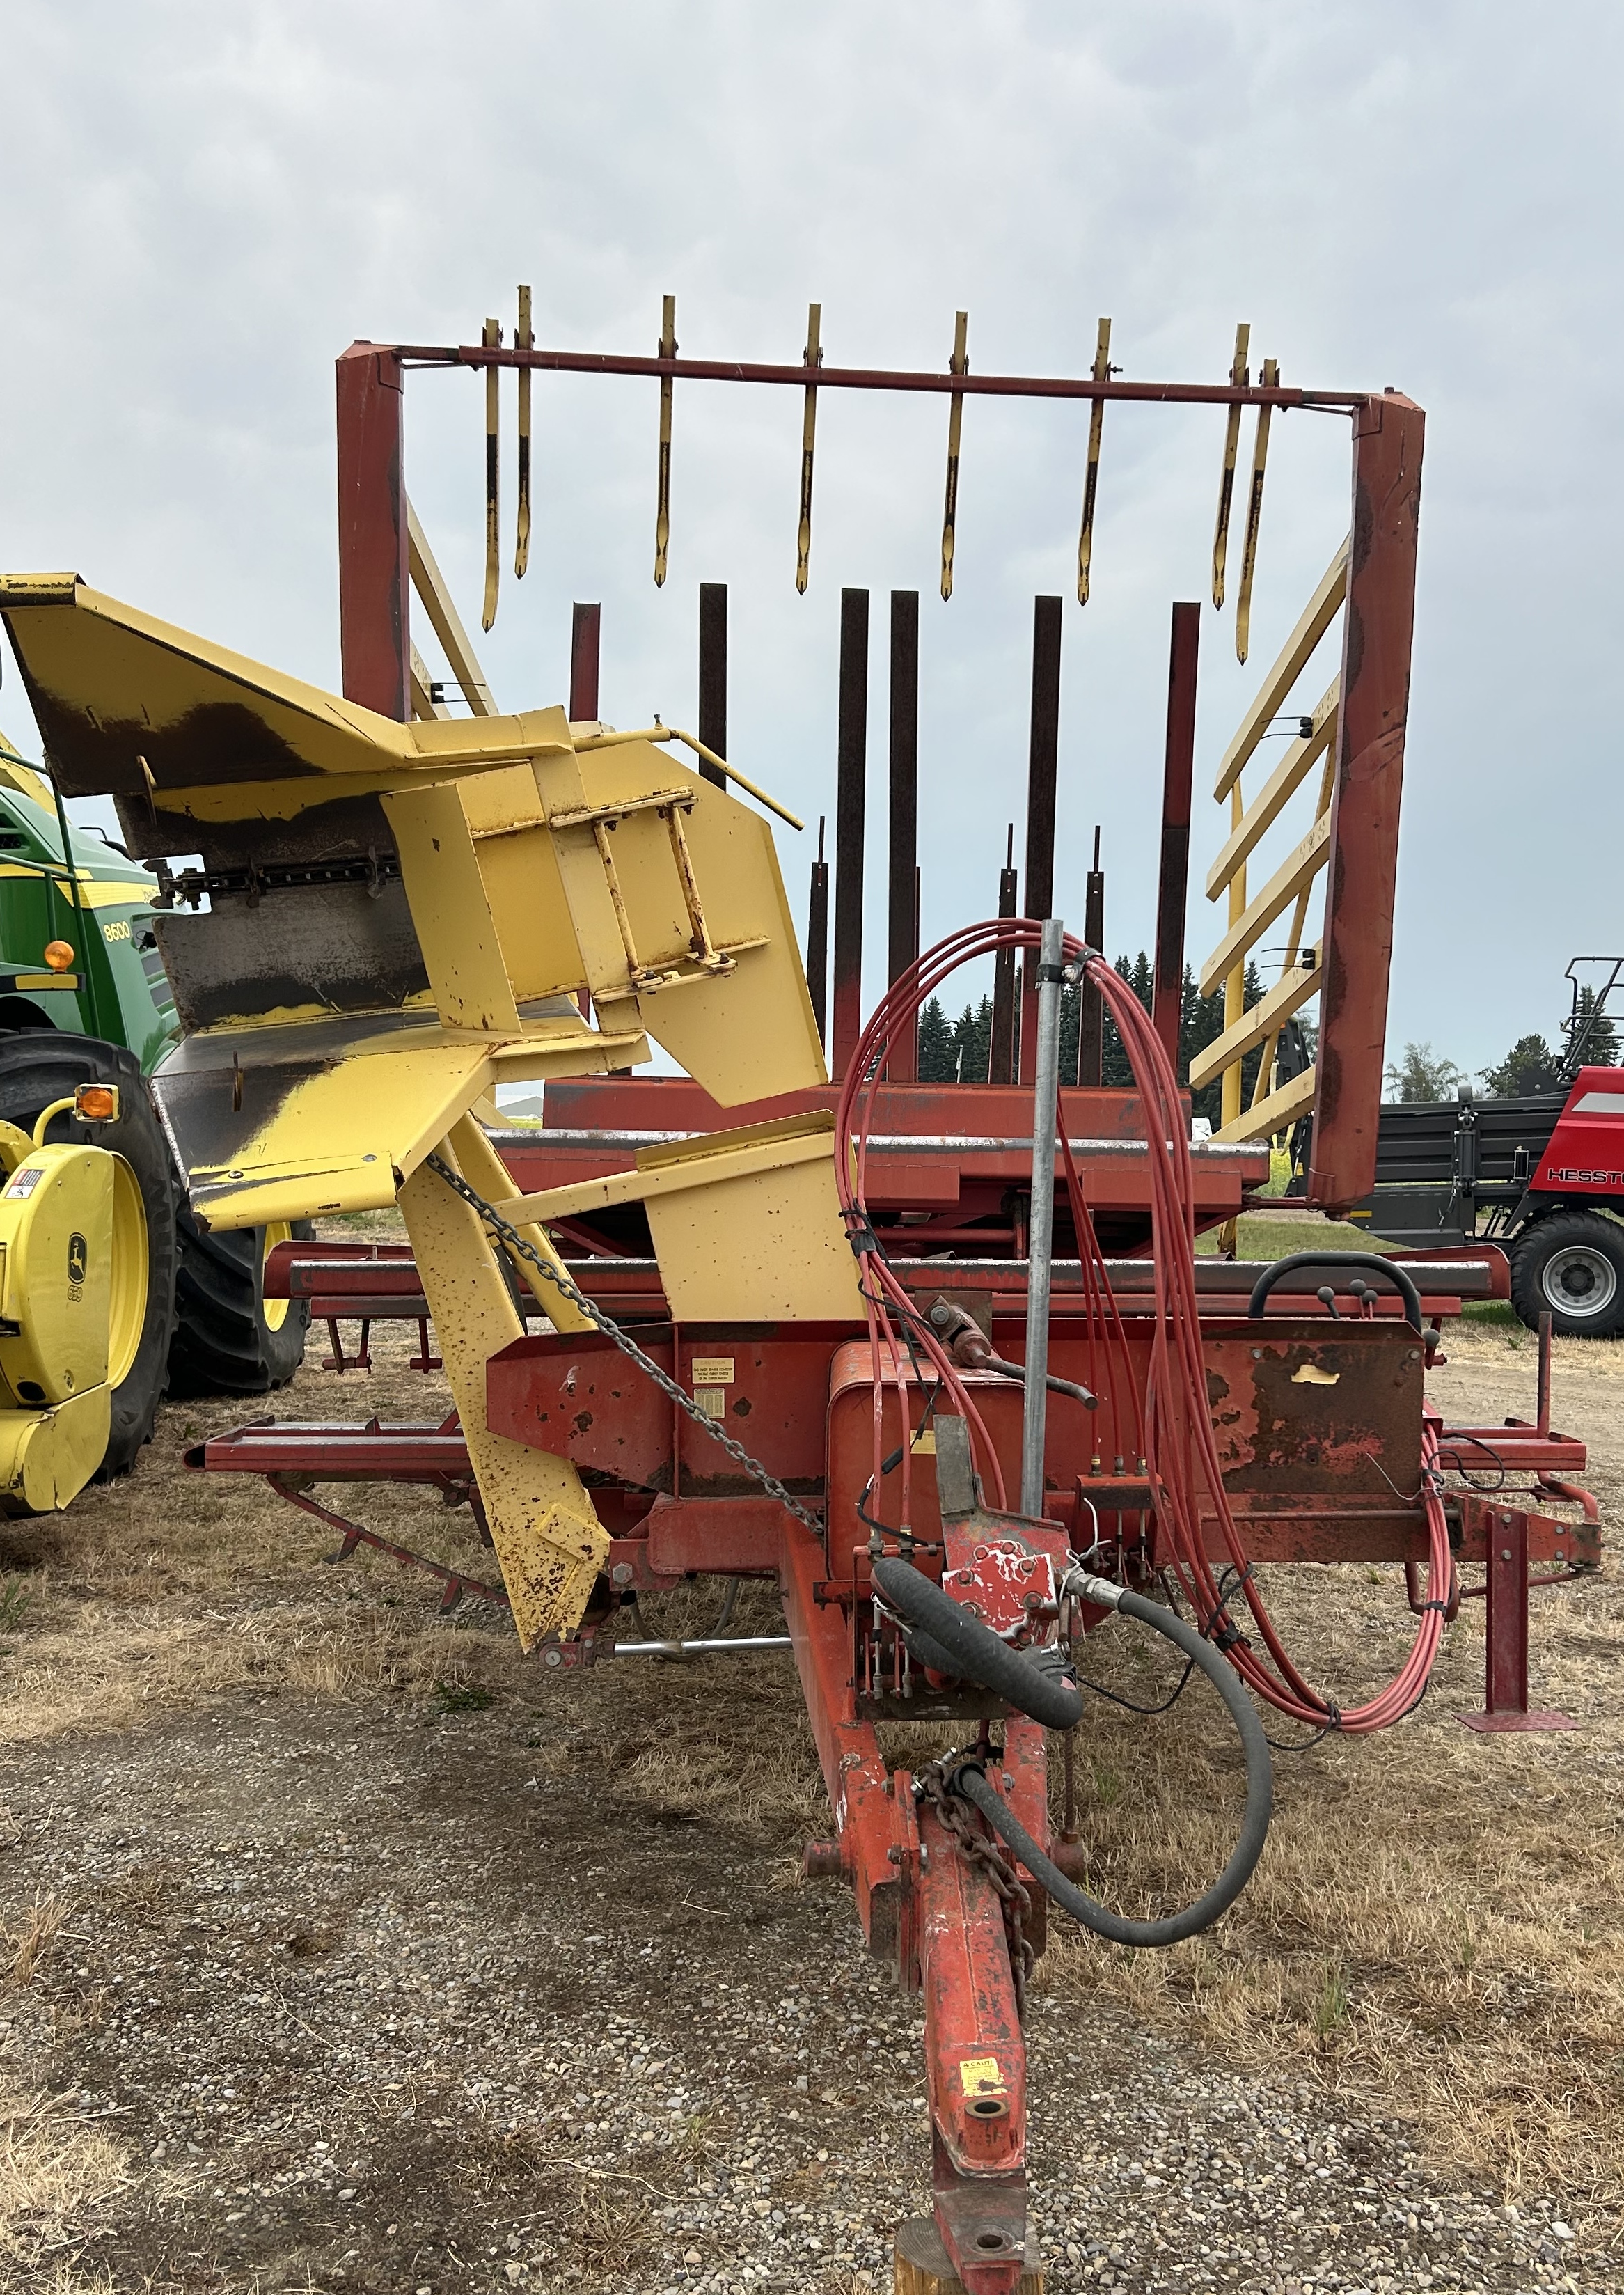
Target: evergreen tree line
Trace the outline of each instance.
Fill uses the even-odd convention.
[[[984,994],[976,1006],[967,1003],[956,1022],[950,1019],[938,998],[933,996],[920,1012],[917,1070],[921,1082],[985,1082],[988,1079],[992,1022],[992,1000]],[[1182,987],[1179,1082],[1187,1086],[1190,1060],[1223,1033],[1224,996],[1221,987],[1204,998],[1199,994],[1193,969],[1186,967]],[[1061,990],[1060,1075],[1063,1083],[1076,1080],[1081,1014],[1081,990]],[[1133,1080],[1128,1056],[1108,1012],[1103,1020],[1102,1082],[1106,1086],[1130,1089]],[[1148,1011],[1152,1007],[1155,968],[1143,950],[1135,958],[1119,957],[1114,968]],[[1193,1096],[1192,1114],[1219,1126],[1221,1086],[1215,1080]],[[1264,994],[1264,984],[1255,962],[1246,963],[1244,1000],[1248,1009]],[[1244,1100],[1249,1103],[1263,1049],[1261,1046],[1246,1056],[1242,1067]]]

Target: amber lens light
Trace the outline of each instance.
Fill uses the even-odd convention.
[[[81,1120],[95,1123],[109,1122],[116,1119],[118,1110],[118,1088],[94,1084],[79,1087],[75,1098],[75,1113]]]
[[[75,951],[69,943],[61,940],[53,940],[45,946],[44,956],[46,966],[54,972],[61,973],[70,968],[75,961]]]

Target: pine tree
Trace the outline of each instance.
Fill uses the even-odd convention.
[[[1528,1095],[1556,1088],[1560,1081],[1560,1059],[1541,1034],[1532,1033],[1519,1040],[1498,1064],[1480,1072],[1481,1081],[1490,1097],[1504,1098]]]
[[[956,1053],[953,1032],[937,996],[932,995],[920,1013],[918,1034],[917,1069],[919,1081],[938,1082],[951,1081],[956,1072]]]
[[[1102,1040],[1102,1083],[1122,1090],[1133,1087],[1132,1068],[1114,1021],[1108,1012],[1105,1016]],[[1119,956],[1113,969],[1133,992],[1147,1011],[1152,1010],[1154,997],[1154,968],[1147,954],[1143,950],[1135,957]]]
[[[991,997],[983,996],[978,1007],[966,1005],[951,1033],[953,1079],[965,1082],[985,1082],[989,1076],[992,1022]]]
[[[1564,1057],[1570,1054],[1574,1046],[1583,1041],[1581,1065],[1592,1066],[1612,1066],[1618,1065],[1618,1035],[1615,1022],[1604,1013],[1591,1023],[1596,1009],[1595,992],[1588,987],[1580,988],[1571,1020],[1563,1024],[1565,1036]]]

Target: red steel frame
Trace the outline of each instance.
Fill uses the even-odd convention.
[[[818,388],[1224,406],[1234,404],[1344,411],[1352,418],[1352,551],[1343,633],[1340,721],[1326,893],[1317,1113],[1308,1201],[1316,1206],[1345,1207],[1369,1193],[1374,1176],[1413,629],[1424,412],[1402,395],[1256,387],[824,368],[817,370]],[[396,718],[409,715],[410,586],[404,429],[404,378],[410,369],[490,367],[806,388],[806,367],[490,347],[355,343],[338,361],[339,577],[345,695]],[[1163,914],[1178,843],[1163,839]]]
[[[1024,2057],[1003,1907],[983,1866],[958,1854],[934,1807],[882,1759],[875,1727],[886,1712],[1000,1714],[980,1695],[925,1690],[906,1705],[901,1657],[888,1694],[858,1504],[870,1466],[875,1408],[901,1426],[894,1375],[875,1401],[869,1346],[857,1326],[674,1327],[651,1261],[626,1255],[572,1262],[574,1274],[685,1384],[695,1352],[736,1358],[728,1401],[756,1456],[824,1515],[820,1534],[721,1466],[714,1446],[599,1337],[526,1337],[489,1366],[488,1425],[594,1470],[593,1499],[610,1533],[609,1598],[707,1572],[776,1580],[839,1835],[808,1850],[809,1868],[847,1876],[870,1945],[925,1993],[938,2228],[972,2295],[1015,2295],[1024,2243]],[[1373,1185],[1414,613],[1423,411],[1400,395],[820,368],[818,388],[1339,410],[1351,416],[1353,515],[1323,944],[1325,974],[1309,1202],[1326,1208],[1357,1202]],[[1339,1294],[1337,1326],[1284,1283],[1257,1321],[1231,1294],[1247,1273],[1208,1262],[1201,1324],[1210,1379],[1225,1396],[1226,1483],[1258,1559],[1402,1559],[1415,1580],[1427,1548],[1418,1449],[1424,1345],[1393,1311]],[[388,716],[409,715],[410,607],[403,407],[408,370],[495,367],[806,388],[807,368],[503,348],[355,343],[338,362],[340,589],[345,694]],[[989,1187],[1008,1195],[1003,1257],[915,1266],[921,1304],[941,1290],[1017,1363],[1024,1348],[1024,1237],[1018,1170],[995,1153],[1030,1131],[1030,1099],[1015,1086],[994,1122],[996,1089],[896,1086],[878,1128],[896,1135],[871,1161],[875,1206],[909,1213],[918,1250],[988,1241]],[[1043,1524],[1014,1524],[1038,1551],[1089,1547],[1123,1577],[1155,1575],[1162,1540],[1122,1380],[1142,1388],[1153,1301],[1147,1263],[1116,1260],[1108,1272],[1128,1334],[1116,1366],[1091,1343],[1083,1291],[1057,1266],[1050,1368],[1100,1393],[1099,1411],[1051,1405]],[[1531,1490],[1449,1499],[1457,1556],[1489,1564],[1489,1727],[1511,1726],[1526,1703],[1526,1602],[1530,1557],[1583,1569],[1597,1557],[1594,1505],[1579,1525],[1528,1510],[1530,1497],[1573,1498],[1584,1448],[1552,1431],[1545,1401],[1536,1425],[1445,1431],[1446,1464],[1491,1442],[1501,1464],[1534,1477]],[[311,1480],[413,1478],[453,1491],[468,1463],[453,1427],[393,1428],[359,1430],[263,1425],[202,1444],[192,1463],[259,1474],[355,1540],[384,1544],[306,1497]],[[638,1129],[710,1130],[722,1117],[693,1086],[608,1079],[562,1090],[580,1135],[504,1144],[521,1187],[629,1164]],[[1199,609],[1173,608],[1156,944],[1155,1025],[1171,1051],[1177,1046],[1191,800]],[[329,1318],[424,1313],[410,1254],[321,1246],[283,1246],[267,1280]],[[1089,1192],[1106,1213],[1137,1207],[1131,1113],[1096,1090],[1064,1113],[1068,1136],[1105,1137]],[[1006,1715],[999,1776],[1029,1832],[1048,1843],[1044,1732]],[[1417,1269],[1429,1315],[1504,1282],[1494,1254],[1457,1254],[1449,1268]],[[1019,1456],[1020,1390],[983,1371],[967,1378],[1008,1469]],[[836,927],[835,1060],[855,1041],[856,968]],[[1238,1208],[1253,1150],[1214,1162],[1203,1223]],[[600,1615],[545,1659],[579,1666],[610,1654]],[[922,1474],[915,1481],[915,1531],[955,1550]],[[851,592],[845,615],[853,694],[867,596]],[[843,703],[842,772],[861,773],[861,743]],[[1326,1379],[1296,1382],[1291,1365],[1332,1366],[1337,1403],[1326,1405]],[[955,1139],[965,1150],[949,1184],[938,1149]],[[957,1556],[981,1587],[981,1548]]]
[[[512,1343],[488,1368],[486,1419],[494,1433],[555,1451],[593,1473],[593,1499],[612,1536],[605,1569],[611,1599],[701,1574],[756,1575],[777,1582],[837,1835],[808,1850],[808,1870],[848,1880],[870,1948],[925,1997],[936,2227],[969,2295],[1015,2295],[1025,2250],[1025,2058],[1004,1905],[983,1865],[966,1859],[907,1771],[888,1768],[876,1730],[882,1719],[961,1719],[967,1736],[1003,1710],[977,1693],[933,1690],[923,1674],[910,1700],[887,1668],[858,1507],[873,1456],[870,1351],[857,1324],[679,1327],[664,1319],[640,1330],[642,1345],[686,1389],[696,1356],[730,1356],[727,1408],[759,1458],[824,1520],[816,1533],[729,1467],[708,1439],[600,1335],[530,1336]],[[1300,1295],[1279,1296],[1255,1319],[1219,1296],[1202,1324],[1210,1390],[1220,1398],[1227,1486],[1259,1560],[1422,1559],[1427,1544],[1418,1437],[1424,1346],[1398,1316],[1362,1314],[1351,1293],[1336,1303],[1348,1319],[1332,1324]],[[1089,1548],[1110,1575],[1147,1580],[1162,1561],[1161,1534],[1141,1461],[1099,1449],[1122,1442],[1151,1335],[1150,1298],[1123,1285],[1127,1363],[1092,1362],[1085,1299],[1062,1283],[1057,1293],[1049,1362],[1059,1377],[1095,1377],[1099,1409],[1051,1405],[1043,1523],[1008,1522],[1035,1555]],[[207,1441],[192,1463],[268,1474],[275,1489],[358,1542],[415,1559],[309,1499],[309,1481],[400,1477],[453,1486],[467,1461],[452,1427],[343,1429],[267,1424]],[[1526,1701],[1526,1589],[1530,1556],[1583,1568],[1598,1558],[1597,1530],[1465,1493],[1453,1499],[1458,1558],[1489,1565],[1489,1708]],[[358,1296],[413,1308],[412,1262],[319,1246],[282,1246],[270,1280],[331,1305]],[[919,1559],[989,1614],[1006,1592],[980,1530],[967,1542],[935,1512],[933,1477],[918,1474],[912,1511]],[[1045,1732],[1011,1713],[989,1766],[1029,1834],[1064,1865],[1067,1845],[1049,1841]],[[975,1275],[998,1352],[1018,1360],[1024,1333],[1018,1270],[1004,1261],[917,1270],[921,1308],[944,1282],[962,1299]],[[1457,1453],[1492,1442],[1502,1463],[1528,1468],[1562,1497],[1555,1469],[1582,1467],[1583,1448],[1552,1432],[1543,1403],[1536,1425],[1458,1433]],[[1017,1385],[974,1370],[966,1379],[1008,1474],[1019,1458],[1022,1400]],[[600,1260],[573,1262],[575,1278],[624,1314],[635,1279],[645,1308],[661,1310],[657,1269]],[[613,1656],[601,1613],[543,1661],[577,1667]],[[895,1374],[882,1383],[883,1442],[899,1435]],[[440,1570],[446,1601],[495,1589]],[[1039,1915],[1028,1940],[1041,1948],[1042,1898],[1030,1874],[1020,1874]],[[1517,1714],[1491,1711],[1478,1726],[1518,1727]],[[1522,1716],[1521,1726],[1561,1726],[1561,1716]],[[402,1289],[345,1293],[347,1279]]]

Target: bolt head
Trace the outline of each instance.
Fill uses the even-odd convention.
[[[634,1572],[630,1563],[622,1562],[614,1565],[609,1574],[611,1582],[617,1588],[624,1588],[631,1584]]]
[[[548,1667],[556,1668],[562,1664],[562,1652],[555,1648],[550,1648],[543,1653],[543,1662]]]

